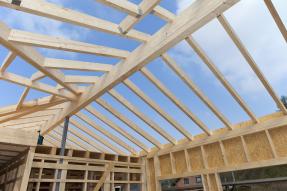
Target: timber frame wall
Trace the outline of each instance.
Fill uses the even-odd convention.
[[[51,174],[61,168],[66,179],[61,180],[61,189],[80,185],[85,189],[97,190],[104,184],[105,191],[110,190],[114,185],[123,184],[127,191],[132,184],[140,184],[142,191],[160,191],[160,180],[201,174],[205,191],[222,190],[219,176],[220,172],[284,164],[287,156],[287,110],[261,70],[223,13],[235,5],[241,0],[197,0],[185,10],[176,15],[160,6],[160,0],[143,0],[138,4],[123,0],[96,0],[128,15],[118,24],[83,13],[56,5],[45,0],[0,0],[0,6],[35,15],[138,41],[140,46],[130,51],[57,37],[29,32],[12,28],[3,22],[0,22],[0,44],[9,51],[0,68],[0,79],[26,87],[17,104],[0,108],[0,143],[19,144],[29,142],[30,149],[27,154],[23,171],[19,175],[23,175],[21,181],[17,182],[18,174],[10,180],[21,191],[39,189],[43,186],[52,189],[57,181]],[[276,105],[279,111],[262,117],[256,116],[249,106],[226,78],[193,37],[193,33],[214,19],[216,19],[237,48]],[[188,44],[219,81],[249,118],[249,121],[233,124],[228,119],[200,89],[168,53],[166,52],[182,41]],[[193,112],[176,97],[145,65],[158,58],[170,68],[225,126],[213,131]],[[139,73],[149,81],[204,133],[194,136],[172,116],[165,111],[129,78],[135,73]],[[167,131],[135,106],[114,88],[120,84],[126,87],[180,133],[185,139],[177,140]],[[45,57],[35,48],[39,47],[119,59],[116,65],[49,58]],[[108,94],[165,139],[169,144],[161,143],[146,130],[140,127],[102,98],[103,94]],[[137,30],[133,27],[149,14],[153,14],[166,22],[164,26],[152,35]],[[29,78],[6,71],[18,56],[38,70]],[[62,157],[65,163],[59,164],[58,148],[60,145],[64,119],[68,116],[73,127],[69,129],[66,156]],[[285,42],[287,42],[287,31],[271,0],[263,0]],[[150,147],[92,106],[95,102],[104,109],[151,144]],[[102,76],[84,76],[66,75],[62,70],[67,70],[103,72]],[[98,119],[135,145],[133,146],[97,124],[85,112]],[[50,94],[48,96],[29,101],[25,100],[32,88]],[[36,147],[35,142],[37,129],[45,136],[44,147]],[[90,180],[91,168],[101,174],[101,178]],[[53,86],[40,81],[47,77],[54,81],[57,85]],[[118,173],[122,173],[126,180],[117,180]],[[81,168],[80,176],[74,175],[74,170]],[[1,175],[1,185],[6,176]],[[14,174],[12,165],[10,174]],[[45,179],[46,173],[50,177]],[[72,182],[79,182],[74,186]],[[137,150],[135,146],[142,150]]]
[[[60,190],[95,190],[97,184],[105,190],[109,190],[113,187],[120,185],[126,190],[130,190],[130,186],[137,185],[141,190],[143,185],[142,177],[144,174],[144,166],[140,158],[137,157],[123,156],[78,150],[66,149],[65,156],[63,157],[59,156],[59,149],[55,147],[37,146],[34,155],[28,187],[28,191],[45,189],[54,190],[56,182],[60,182]],[[61,180],[56,179],[56,174],[58,169],[62,169],[62,176]],[[63,158],[63,164],[59,164],[59,160]]]

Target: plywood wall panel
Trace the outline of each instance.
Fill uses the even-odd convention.
[[[287,144],[287,127],[280,127],[278,128],[277,128],[269,130],[270,135],[274,144],[276,152],[279,157],[286,157],[287,155],[287,148],[286,150]]]
[[[173,153],[174,158],[175,162],[175,165],[176,173],[182,173],[187,172],[187,165],[185,157],[185,155],[184,151],[181,151]]]
[[[224,161],[221,149],[219,143],[217,142],[218,143],[209,144],[204,146],[204,148],[206,155],[206,159],[209,168],[214,168],[223,167],[224,165]]]
[[[241,164],[245,162],[247,162],[246,155],[245,155],[243,146],[240,137],[236,137],[238,138],[234,138],[222,141],[225,151],[227,161],[229,165],[234,165]]]
[[[266,132],[258,132],[260,133],[256,133],[244,136],[250,158],[253,161],[257,161],[271,159],[273,158],[273,156],[270,144],[269,144],[267,136],[265,133]]]
[[[194,147],[196,148],[192,148],[187,150],[188,152],[190,162],[191,166],[191,170],[194,171],[196,171],[204,169],[204,165],[202,156],[201,149],[200,147]]]
[[[161,174],[162,176],[167,175],[168,175],[172,174],[172,170],[171,163],[170,155],[168,154],[164,155],[163,155],[159,157],[160,164],[160,168]]]

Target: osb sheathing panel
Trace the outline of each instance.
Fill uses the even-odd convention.
[[[253,161],[265,160],[270,159],[273,157],[271,147],[268,141],[267,134],[266,136],[265,132],[259,132],[261,133],[257,133],[249,135],[244,136],[250,158]]]
[[[172,170],[171,163],[170,155],[168,154],[160,156],[159,155],[160,167],[162,177],[164,175],[168,175],[172,174]]]
[[[186,162],[185,155],[184,151],[178,151],[180,152],[175,152],[173,153],[175,164],[176,173],[182,173],[187,171],[187,167]]]
[[[219,143],[212,143],[214,144],[209,144],[204,146],[204,148],[206,155],[206,160],[208,164],[208,168],[216,168],[224,166],[224,160],[223,158],[221,149]]]
[[[155,175],[154,160],[153,158],[152,158],[148,160],[149,172],[149,179],[150,187],[151,191],[156,191]]]
[[[247,162],[246,156],[244,152],[244,149],[242,143],[241,138],[237,137],[239,138],[234,138],[226,140],[223,141],[223,143],[225,151],[226,158],[229,165],[233,165],[240,164],[246,162]]]
[[[281,128],[277,128],[269,130],[270,135],[273,141],[275,148],[276,151],[278,156],[281,157],[286,157],[287,155],[287,127],[279,127]]]
[[[196,147],[194,148],[186,150],[188,151],[188,153],[191,166],[191,169],[194,171],[196,171],[204,169],[204,165],[202,156],[201,149],[200,147]]]

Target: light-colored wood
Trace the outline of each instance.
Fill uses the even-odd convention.
[[[41,91],[51,94],[56,95],[60,97],[66,98],[70,100],[72,100],[76,99],[76,96],[66,90],[60,90],[62,91],[57,90],[52,86],[40,82],[36,82],[29,79],[16,74],[6,72],[4,73],[0,73],[0,79],[8,81],[19,85],[35,89]]]
[[[25,166],[22,179],[21,181],[21,185],[19,190],[21,191],[25,191],[27,189],[29,178],[30,173],[33,161],[33,159],[35,152],[35,147],[31,147],[28,152],[27,156],[26,157]]]
[[[135,106],[126,99],[115,90],[114,89],[109,91],[109,94],[113,97],[123,105],[130,111],[138,117],[152,128],[156,131],[162,136],[170,142],[176,145],[177,143],[176,139],[175,139],[170,135],[161,127],[157,124],[151,119],[143,113]]]
[[[133,148],[126,143],[121,140],[117,137],[112,134],[97,124],[90,118],[88,116],[81,112],[79,112],[75,115],[84,121],[92,127],[96,129],[98,131],[105,135],[117,144],[121,146],[133,154],[135,154],[136,155],[137,153],[134,148]]]
[[[223,12],[238,2],[235,0],[228,0],[223,2],[220,0],[211,1],[204,0],[199,3],[193,4],[179,15],[177,17],[173,23],[163,28],[151,37],[149,41],[135,49],[126,60],[117,65],[106,75],[102,76],[99,80],[99,84],[90,88],[86,92],[82,94],[77,103],[69,103],[57,117],[56,119],[47,124],[47,126],[43,129],[43,133],[46,134],[62,122],[65,116],[73,114],[77,112],[82,108],[86,106],[94,100],[101,96],[105,91],[111,89],[116,84],[122,81],[148,63],[185,38],[191,33],[195,31],[212,19],[216,17],[215,12]],[[167,34],[173,34],[171,35],[165,35]]]
[[[64,74],[61,72],[57,70],[47,70],[43,67],[44,61],[44,57],[33,48],[15,44],[11,43],[8,39],[11,32],[11,29],[7,27],[4,23],[0,22],[1,33],[0,34],[0,40],[1,44],[12,51],[26,61],[31,64],[36,68],[52,79],[54,80],[61,85],[66,88],[74,94],[76,95],[79,93],[74,88],[68,85],[63,82],[63,78]]]
[[[287,31],[285,26],[284,25],[284,24],[272,2],[272,0],[264,0],[265,3],[274,20],[278,27],[286,42],[287,42]]]
[[[25,45],[41,47],[48,48],[63,50],[67,51],[83,53],[100,55],[103,56],[108,56],[118,58],[125,58],[129,55],[129,51],[120,50],[106,47],[87,43],[70,40],[59,37],[55,37],[39,34],[13,29],[10,33],[8,39],[11,42],[17,43]],[[44,68],[46,64],[46,61],[44,61]],[[48,64],[49,66],[49,61]]]
[[[213,73],[222,84],[228,91],[238,103],[242,108],[250,117],[252,119],[256,122],[258,122],[257,118],[256,117],[253,113],[248,106],[236,91],[226,79],[213,62],[205,53],[203,50],[195,40],[190,36],[186,38],[186,41],[193,49],[203,61],[207,66]]]
[[[126,17],[119,25],[119,30],[124,34],[126,34],[132,27],[143,19],[146,15],[152,11],[154,7],[158,5],[159,2],[160,4],[160,0],[143,0],[139,5],[140,14],[139,17],[135,17],[130,15],[126,16]]]
[[[161,148],[162,146],[160,142],[153,137],[151,136],[145,131],[137,126],[137,125],[122,114],[114,109],[114,108],[102,99],[97,99],[96,102],[103,107],[113,114],[113,115],[119,119],[131,128],[141,135],[146,139],[155,145],[156,147]]]
[[[135,138],[129,133],[126,131],[125,131],[120,127],[107,118],[106,116],[100,113],[100,112],[90,105],[85,108],[89,113],[90,113],[96,117],[100,120],[107,125],[112,128],[119,133],[138,146],[144,150],[144,151],[148,152],[149,150],[149,148],[144,144]]]
[[[192,140],[192,135],[183,127],[173,119],[163,110],[160,107],[157,103],[152,100],[131,81],[130,80],[126,80],[122,82],[132,91],[139,97],[148,105],[152,108],[160,115],[172,125],[187,138],[190,140]]]
[[[21,6],[16,6],[11,4],[11,0],[0,0],[0,6],[3,6],[29,13],[35,14],[37,15],[46,17],[60,21],[69,23],[85,27],[92,29],[101,31],[113,34],[125,36],[137,40],[141,41],[145,41],[150,37],[144,33],[135,30],[131,30],[130,32],[125,35],[121,34],[121,33],[118,29],[118,25],[114,23],[95,17],[73,10],[65,8],[65,9],[52,3],[50,3],[44,0],[39,1],[37,0],[21,0]]]
[[[1,143],[14,144],[24,145],[31,146],[36,146],[37,142],[37,133],[35,132],[27,132],[22,130],[18,130],[9,128],[0,128],[0,132],[1,136],[0,137],[0,141]]]
[[[97,1],[102,3],[119,10],[128,14],[136,17],[141,15],[139,8],[137,5],[129,1],[123,0],[97,0]]]
[[[207,126],[192,112],[181,102],[160,82],[147,68],[143,68],[140,70],[144,76],[148,78],[157,88],[173,102],[179,109],[183,112],[196,124],[208,135],[212,135],[211,134]]]
[[[245,59],[259,79],[266,89],[277,105],[278,108],[285,114],[287,114],[287,110],[284,105],[276,94],[272,87],[269,83],[266,78],[257,65],[251,55],[245,47],[227,20],[223,15],[218,16],[218,18],[219,21],[227,33],[233,41]]]
[[[86,142],[92,146],[97,150],[101,152],[107,153],[108,151],[100,145],[96,143],[96,142],[90,139],[84,135],[78,130],[73,128],[69,128],[69,132],[73,134],[82,140]]]
[[[0,73],[5,72],[7,69],[12,63],[15,59],[17,55],[13,52],[9,52],[5,59],[4,60],[0,68]]]
[[[110,142],[110,141],[105,138],[98,135],[94,132],[77,121],[73,119],[70,119],[70,123],[79,129],[90,135],[92,137],[100,142],[104,145],[106,146],[115,152],[122,155],[123,155],[127,154],[125,153],[119,148],[115,145],[111,143]]]
[[[106,168],[105,172],[104,173],[99,181],[96,186],[94,190],[95,191],[99,191],[102,186],[106,180],[106,179],[110,173],[113,167],[113,163],[110,163]]]
[[[225,124],[229,129],[232,129],[232,126],[228,119],[223,115],[209,99],[203,93],[188,76],[176,63],[169,55],[165,53],[165,54],[162,55],[162,58],[165,62],[185,83],[201,100],[201,101],[205,103],[208,108]]]
[[[64,81],[65,83],[78,84],[78,83],[83,84],[93,84],[97,83],[97,82],[99,78],[98,76],[86,76],[70,75],[66,75]]]
[[[58,59],[46,58],[45,60],[44,67],[58,69],[74,70],[91,71],[108,72],[112,69],[113,65],[98,63],[86,62],[71,60]]]

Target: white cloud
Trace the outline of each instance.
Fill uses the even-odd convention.
[[[178,13],[180,12],[189,6],[195,1],[193,0],[176,0],[176,6],[177,4],[176,11]]]
[[[287,88],[281,85],[287,80],[286,74],[287,72],[287,55],[286,53],[287,49],[286,44],[273,20],[263,2],[255,1],[243,0],[228,11],[225,15],[238,34],[256,62],[267,78],[277,91],[282,94],[287,92]],[[240,89],[241,93],[249,94],[251,93],[259,95],[263,91],[262,87],[254,74],[230,39],[217,21],[213,21],[194,34],[197,40],[220,69],[227,79],[233,84]],[[185,44],[174,47],[172,52],[173,56],[186,61],[181,63],[193,64],[194,60],[191,56],[190,49],[187,48]],[[177,0],[177,8],[178,12],[190,5],[191,1],[189,0]],[[287,1],[278,1],[276,6],[287,6]],[[280,16],[284,18],[285,14]]]
[[[4,18],[2,19],[10,28],[14,28],[46,35],[55,36],[76,40],[84,40],[83,37],[87,36],[82,34],[88,34],[88,29],[68,26],[65,23],[43,17],[38,16],[18,11],[8,9],[1,8],[0,14],[0,18]],[[47,49],[43,49],[42,51],[49,56],[55,56],[59,54],[59,52]],[[65,0],[50,0],[50,2],[60,5],[60,6],[64,4]],[[77,56],[73,53],[67,53],[72,57]]]

